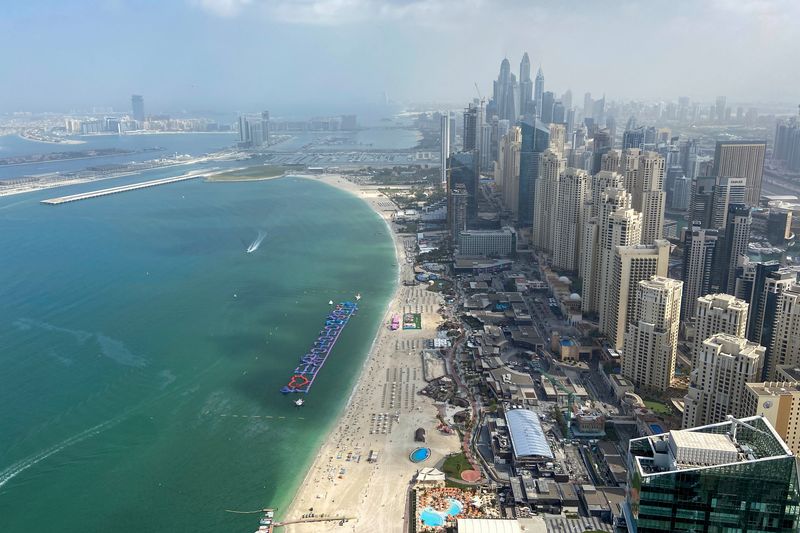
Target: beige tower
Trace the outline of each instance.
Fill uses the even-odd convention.
[[[606,294],[605,299],[601,298],[600,329],[608,338],[610,343],[617,349],[622,349],[627,322],[632,319],[638,283],[653,276],[667,276],[670,246],[668,241],[657,240],[651,245],[617,246],[614,251],[610,277],[601,290]]]
[[[521,134],[521,129],[518,127],[512,127],[502,139],[499,148],[499,164],[501,176],[502,188],[501,192],[504,206],[511,211],[516,218],[519,204],[518,200]]]
[[[695,305],[694,323],[695,329],[695,339],[692,352],[693,368],[697,365],[697,358],[701,350],[703,341],[714,335],[723,333],[737,337],[745,337],[747,324],[749,305],[746,301],[727,294],[719,294],[705,295],[697,298]]]
[[[741,178],[746,179],[746,192],[745,201],[748,205],[755,206],[759,204],[761,192],[764,162],[766,150],[766,142],[738,141],[719,141],[716,145],[713,173],[719,183],[721,179],[726,177]]]
[[[559,154],[563,157],[565,152],[566,136],[566,125],[564,124],[553,123],[549,125],[549,149]]]
[[[639,281],[632,318],[627,328],[622,355],[622,374],[639,387],[652,391],[664,392],[669,388],[675,370],[678,335],[680,320],[680,307],[683,282],[665,277],[654,276],[648,280]]]
[[[800,455],[800,382],[794,381],[790,382],[770,382],[750,383],[746,384],[746,394],[744,412],[752,414],[757,414],[766,417],[795,455]]]
[[[621,153],[619,165],[619,172],[623,178],[623,186],[632,196],[632,205],[641,205],[641,198],[634,196],[636,189],[637,172],[641,150],[636,148],[630,148],[625,150]]]
[[[548,253],[552,253],[553,230],[555,219],[555,207],[559,192],[561,175],[566,167],[566,160],[558,153],[552,150],[546,150],[542,155],[540,161],[540,176],[536,184],[536,205],[534,211],[534,221],[532,231],[532,241],[535,247]]]
[[[696,366],[692,372],[691,381],[684,403],[683,427],[687,428],[724,421],[728,414],[740,419],[748,415],[745,398],[746,383],[757,381],[761,375],[765,348],[744,338],[723,334],[716,334],[703,341]]]
[[[633,208],[641,212],[643,217],[642,236],[642,244],[649,244],[663,237],[664,216],[666,195],[664,188],[665,159],[660,155],[654,152],[644,152],[639,156],[633,194]]]
[[[583,293],[582,310],[586,313],[600,313],[607,294],[607,281],[609,277],[613,258],[613,252],[616,246],[624,246],[639,243],[641,227],[641,215],[630,209],[630,196],[624,189],[608,188],[600,196],[598,214],[594,226],[591,221],[586,226],[582,245],[583,255],[580,268],[583,281]]]
[[[601,157],[601,162],[600,171],[606,171],[617,172],[620,167],[621,155],[621,151],[612,149],[605,153]]]
[[[554,269],[574,272],[579,270],[581,248],[581,234],[584,228],[586,204],[588,189],[588,174],[583,170],[568,167],[561,175],[557,198],[555,203],[553,231],[551,236],[552,264]]]

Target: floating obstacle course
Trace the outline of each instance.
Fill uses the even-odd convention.
[[[346,301],[337,304],[326,319],[325,324],[318,338],[308,353],[301,357],[299,365],[295,368],[292,376],[287,384],[281,388],[281,393],[308,393],[318,373],[326,361],[346,324],[358,308],[356,302]]]

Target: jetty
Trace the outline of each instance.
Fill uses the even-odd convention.
[[[56,205],[105,196],[120,193],[163,185],[199,178],[202,174],[191,174],[174,177],[164,178],[120,186],[108,188],[65,196],[43,200],[39,203],[50,205]]]
[[[336,305],[331,313],[327,317],[323,328],[309,352],[300,358],[300,363],[295,369],[287,385],[281,388],[281,393],[308,393],[318,373],[326,361],[346,324],[358,308],[357,303],[350,301],[345,301]]]

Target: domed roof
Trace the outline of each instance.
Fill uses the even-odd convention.
[[[569,299],[573,301],[579,301],[581,300],[581,296],[577,293],[572,293],[571,295],[570,293]]]
[[[566,276],[561,276],[557,279],[562,283],[570,284],[571,282],[571,280]]]

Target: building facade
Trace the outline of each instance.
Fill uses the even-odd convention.
[[[632,318],[627,328],[622,354],[622,375],[634,382],[638,387],[652,391],[665,392],[670,386],[675,370],[683,282],[665,277],[654,276],[648,280],[639,281]]]

